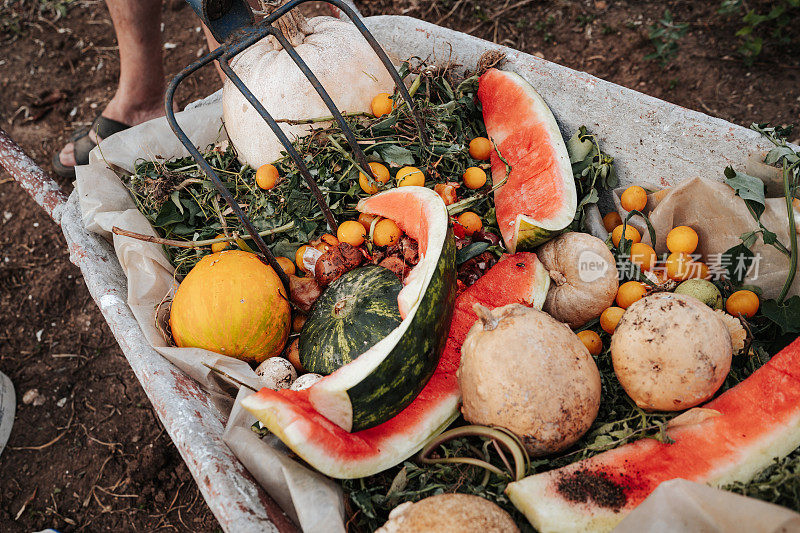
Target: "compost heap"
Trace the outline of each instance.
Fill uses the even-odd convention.
[[[800,395],[797,334],[800,297],[786,298],[794,269],[777,299],[762,298],[758,286],[743,285],[748,265],[719,264],[720,257],[746,257],[757,238],[796,259],[794,216],[783,241],[757,220],[765,201],[751,177],[727,168],[725,182],[758,229],[730,249],[697,251],[706,228],[699,224],[666,228],[666,243],[658,243],[648,217],[663,196],[636,184],[621,190],[616,209],[599,216],[597,200],[617,185],[613,158],[602,151],[602,141],[583,128],[565,141],[548,106],[527,79],[501,68],[501,56],[489,55],[472,72],[405,62],[399,70],[413,97],[412,107],[388,87],[352,87],[362,103],[345,117],[369,161],[369,170],[359,165],[341,130],[318,108],[315,93],[289,94],[293,108],[315,111],[285,118],[305,127],[294,141],[339,224],[331,229],[293,160],[249,145],[246,157],[226,142],[209,148],[203,155],[224,180],[289,277],[288,293],[273,270],[255,256],[255,245],[191,159],[140,162],[126,182],[138,206],[159,233],[182,281],[171,307],[171,334],[175,345],[201,347],[253,363],[265,387],[242,402],[258,419],[253,431],[274,433],[310,466],[342,481],[354,530],[365,531],[428,520],[443,527],[449,518],[420,505],[435,492],[462,492],[491,501],[485,508],[457,498],[441,504],[491,524],[513,519],[519,527],[544,530],[610,529],[664,480],[680,476],[800,509],[795,478],[781,475],[800,466]],[[786,145],[784,130],[759,127],[777,146],[766,161],[783,168],[788,191],[798,179],[798,155]],[[239,120],[238,110],[225,110],[228,129]],[[423,140],[411,108],[417,111],[428,139]]]

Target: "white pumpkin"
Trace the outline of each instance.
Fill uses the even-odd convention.
[[[382,92],[393,92],[394,83],[386,68],[364,38],[352,23],[329,17],[317,17],[306,20],[295,9],[277,22],[298,53],[317,77],[341,112],[369,112],[372,98]],[[302,72],[274,38],[264,38],[231,60],[231,67],[275,119],[305,119],[331,116],[330,112]],[[228,135],[238,152],[241,161],[255,168],[278,159],[285,150],[264,120],[228,79],[223,87],[223,114]],[[280,123],[282,129],[291,141],[308,134],[313,125],[292,125]]]

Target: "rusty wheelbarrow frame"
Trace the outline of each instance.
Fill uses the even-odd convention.
[[[506,67],[531,81],[551,107],[566,139],[583,124],[602,141],[604,150],[614,157],[621,186],[645,182],[656,188],[673,185],[686,178],[697,176],[720,179],[727,164],[768,179],[761,162],[771,145],[754,131],[684,108],[517,51],[408,17],[380,16],[363,20],[390,56],[428,58],[438,63],[453,62],[472,67],[485,50],[499,50],[507,54]],[[238,461],[221,439],[226,419],[198,385],[160,355],[147,342],[126,302],[127,282],[112,247],[104,238],[85,230],[76,193],[68,196],[0,129],[0,163],[63,229],[72,262],[80,268],[89,290],[166,429],[187,464],[214,515],[226,531],[293,531],[297,528]]]

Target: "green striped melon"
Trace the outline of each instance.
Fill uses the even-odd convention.
[[[577,207],[577,196],[568,151],[553,114],[537,91],[518,74],[490,68],[479,80],[478,97],[481,103],[487,133],[511,168],[506,183],[495,191],[494,197],[498,226],[510,252],[532,249],[558,234],[573,221]],[[494,150],[490,155],[493,183],[500,183],[506,176],[506,164]]]
[[[397,297],[403,286],[396,274],[386,268],[375,265],[367,265],[350,271],[332,283],[316,302],[304,325],[299,338],[299,352],[301,365],[306,371],[324,375],[328,375],[351,362],[363,352],[384,338],[401,323]]]
[[[417,241],[421,258],[405,279],[397,298],[397,304],[402,322],[381,340],[365,349],[352,360],[308,389],[309,402],[317,412],[348,432],[361,431],[378,425],[390,419],[411,403],[432,376],[446,341],[456,293],[456,248],[446,206],[438,194],[424,187],[408,186],[386,191],[361,200],[357,207],[359,211],[392,219],[408,236]]]

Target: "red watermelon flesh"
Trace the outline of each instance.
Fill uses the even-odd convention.
[[[649,495],[661,482],[677,478],[718,486],[748,481],[776,458],[784,457],[800,445],[800,337],[779,353],[744,381],[702,407],[720,413],[697,411],[710,416],[697,422],[673,427],[666,432],[676,442],[668,444],[651,439],[640,440],[559,469],[531,476],[508,486],[507,493],[514,504],[524,513],[535,528],[544,533],[552,531],[609,531]]]
[[[533,253],[520,253],[504,258],[457,298],[449,338],[434,375],[413,402],[393,418],[375,427],[350,434],[315,411],[308,398],[308,391],[272,390],[266,388],[244,399],[243,405],[300,457],[322,473],[337,478],[352,478],[368,476],[398,464],[418,451],[428,440],[441,432],[457,417],[460,395],[455,373],[459,365],[461,355],[460,348],[470,328],[477,318],[471,306],[476,302],[492,308],[514,303],[542,307],[549,285],[549,275]]]
[[[490,69],[480,77],[478,93],[488,137],[494,141],[503,157],[512,168],[506,183],[494,193],[497,221],[505,242],[511,252],[532,248],[547,240],[572,221],[576,211],[577,198],[568,151],[555,119],[543,99],[523,78],[511,72]],[[499,184],[506,174],[506,166],[496,152],[491,152],[492,181]]]

